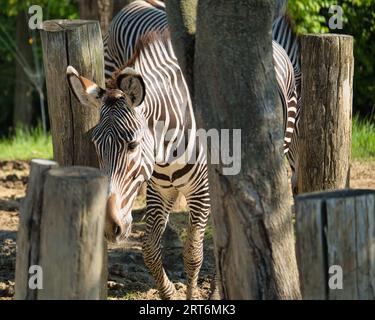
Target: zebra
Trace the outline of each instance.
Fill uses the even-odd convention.
[[[279,95],[282,103],[284,114],[284,153],[288,160],[292,173],[292,177],[291,181],[292,189],[294,196],[298,193],[297,183],[298,165],[298,124],[301,107],[301,97],[300,93],[301,75],[299,62],[300,58],[299,53],[298,39],[291,25],[291,20],[287,12],[287,0],[278,0],[276,5],[277,9],[272,28],[272,37],[273,57],[278,88]],[[164,31],[168,29],[167,19],[164,1],[152,0],[138,0],[123,8],[114,18],[104,39],[105,75],[107,80],[111,78],[112,72],[128,61],[132,55],[137,39],[143,35],[156,30]]]
[[[176,290],[163,268],[160,243],[170,212],[179,192],[185,196],[189,209],[189,219],[187,237],[183,250],[184,265],[187,277],[187,299],[197,298],[197,281],[203,258],[203,238],[210,211],[210,202],[206,155],[204,147],[196,136],[196,127],[194,114],[188,88],[172,48],[169,32],[159,30],[143,35],[137,42],[132,56],[127,63],[114,72],[105,89],[83,77],[70,65],[67,70],[68,81],[72,91],[82,104],[94,103],[100,107],[100,121],[92,131],[92,139],[95,145],[101,169],[110,177],[110,184],[107,208],[105,233],[108,240],[114,242],[123,242],[129,233],[132,220],[131,210],[140,185],[147,181],[146,206],[146,229],[143,244],[144,261],[153,276],[161,299],[172,299]],[[184,150],[179,155],[175,150]]]

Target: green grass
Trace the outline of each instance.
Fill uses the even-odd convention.
[[[353,117],[352,145],[352,159],[370,160],[375,158],[375,124],[371,123],[369,119],[360,119],[357,115]]]
[[[40,126],[33,129],[26,129],[19,127],[15,130],[15,136],[0,138],[0,160],[29,160],[33,158],[41,158],[52,159],[53,157],[51,134],[45,136]],[[367,160],[375,159],[375,124],[370,122],[368,119],[360,119],[357,115],[353,117],[352,148],[352,159]]]
[[[32,129],[27,129],[20,127],[16,128],[14,136],[0,138],[0,160],[29,160],[35,158],[39,158],[52,159],[53,156],[51,135],[49,134],[45,136],[41,127],[39,126]]]

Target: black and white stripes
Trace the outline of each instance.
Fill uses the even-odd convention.
[[[188,233],[183,253],[185,269],[187,277],[187,298],[194,298],[196,290],[199,271],[203,260],[203,237],[210,209],[209,191],[205,150],[196,137],[196,126],[189,91],[173,50],[166,23],[166,18],[162,1],[137,1],[122,10],[112,23],[105,39],[105,51],[106,73],[109,86],[116,90],[118,76],[123,68],[132,67],[142,78],[146,89],[143,103],[138,108],[116,107],[114,104],[102,107],[101,120],[94,132],[93,137],[102,161],[102,166],[111,178],[111,192],[116,193],[121,203],[125,215],[129,207],[123,207],[132,203],[139,177],[136,172],[153,172],[142,177],[148,182],[147,191],[146,231],[143,248],[145,262],[154,277],[161,298],[173,298],[175,288],[168,278],[162,265],[161,250],[161,237],[165,229],[170,211],[180,191],[185,197],[189,207],[189,222]],[[136,150],[130,152],[126,149],[134,141],[138,141],[138,150],[149,150],[137,158],[132,155]],[[114,150],[105,154],[105,149]]]

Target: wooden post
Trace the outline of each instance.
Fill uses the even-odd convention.
[[[108,184],[107,177],[94,168],[76,167],[51,169],[47,175],[44,188],[43,213],[40,229],[40,254],[39,263],[43,271],[43,290],[38,290],[36,299],[99,299],[102,293],[103,283],[102,271],[103,265],[103,241],[105,212]]]
[[[31,161],[31,166],[26,196],[22,204],[20,211],[20,221],[17,236],[17,252],[16,263],[15,286],[15,300],[36,299],[36,290],[30,290],[28,284],[29,276],[29,270],[30,266],[38,264],[39,258],[40,237],[39,228],[42,217],[42,208],[44,188],[44,183],[47,172],[52,168],[58,166],[56,162],[40,159],[35,159]]]
[[[322,34],[301,36],[302,106],[301,116],[299,124],[299,151],[298,174],[298,193],[303,193],[322,190],[341,189],[349,186],[349,176],[351,148],[351,135],[353,72],[354,67],[353,50],[353,37],[344,35]]]
[[[99,23],[95,21],[75,20],[51,20],[43,22],[41,33],[44,65],[48,98],[48,107],[52,134],[54,158],[61,166],[78,165],[98,167],[96,152],[91,141],[90,130],[97,124],[99,117],[99,110],[96,106],[88,107],[81,106],[75,97],[71,93],[66,78],[66,67],[71,64],[82,75],[93,80],[99,85],[104,87],[104,65],[103,46]]]
[[[302,295],[304,299],[375,299],[375,250],[374,246],[375,240],[375,190],[340,190],[331,192],[312,193],[296,197],[296,238],[297,258],[300,275]],[[334,287],[340,284],[340,267],[342,271],[342,289]]]

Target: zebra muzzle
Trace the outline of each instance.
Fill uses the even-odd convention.
[[[108,241],[115,242],[123,235],[125,227],[124,225],[119,218],[120,208],[117,202],[117,198],[115,194],[111,194],[109,197],[107,202],[106,213],[105,235]]]

